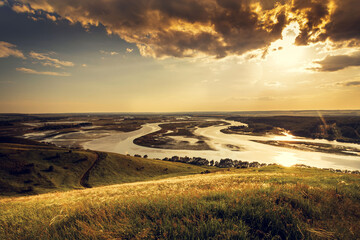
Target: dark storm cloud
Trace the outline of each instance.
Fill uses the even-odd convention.
[[[70,0],[20,0],[26,7],[16,7],[24,11],[28,8],[29,15],[33,11],[44,11],[50,13],[54,13],[71,22],[78,22],[85,26],[102,24],[107,29],[108,33],[116,34],[128,42],[137,44],[141,54],[157,57],[171,56],[182,57],[203,54],[219,57],[224,57],[228,55],[240,55],[247,51],[255,49],[266,49],[271,42],[281,38],[282,29],[291,21],[299,21],[301,33],[297,39],[297,44],[303,45],[312,42],[321,41],[329,38],[335,41],[359,40],[359,17],[356,11],[360,6],[357,0],[337,0],[335,5],[328,0],[282,0],[278,1],[266,0],[178,0],[174,1],[164,0]]]
[[[301,25],[301,34],[297,37],[296,42],[297,44],[302,45],[307,44],[309,40],[312,36],[315,32],[315,34],[320,31],[319,25],[324,22],[329,15],[329,11],[328,7],[329,1],[327,0],[316,1],[312,0],[294,0],[293,4],[292,11],[299,14],[303,14],[302,20],[306,20],[305,21],[302,27]]]
[[[335,1],[327,0],[294,0],[292,11],[299,14],[303,14],[303,20],[305,20],[301,27],[301,33],[298,37],[296,42],[300,45],[305,45],[311,42],[323,41],[329,39],[336,42],[341,41],[360,40],[360,17],[359,13],[360,5],[360,1],[356,0],[333,0]]]
[[[143,55],[149,55],[157,57],[170,56],[182,57],[187,56],[192,56],[202,53],[213,56],[222,57],[232,54],[241,54],[249,50],[267,47],[271,42],[280,38],[282,30],[287,23],[285,9],[265,15],[261,14],[274,9],[275,5],[265,1],[264,8],[260,13],[255,11],[255,3],[262,7],[262,1],[214,0],[180,0],[176,1],[160,0],[137,0],[133,1],[123,0],[89,0],[75,1],[65,0],[61,1],[53,0],[21,0],[26,6],[30,6],[29,11],[40,10],[56,14],[72,22],[80,22],[83,26],[103,24],[109,33],[120,35],[119,36],[129,42],[136,43]]]
[[[322,71],[336,71],[355,66],[360,66],[360,52],[350,56],[346,55],[328,56],[324,59],[322,61],[314,62],[321,66],[320,68],[316,68],[315,70]]]
[[[331,22],[327,23],[325,28],[326,30],[326,36],[329,36],[332,40],[337,41],[353,39],[360,40],[360,16],[359,12],[360,8],[360,0],[339,0],[335,2],[337,2],[337,6],[334,12],[331,16]]]

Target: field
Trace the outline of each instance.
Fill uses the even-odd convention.
[[[0,137],[0,239],[360,239],[360,175],[354,174],[336,173],[320,169],[304,167],[286,167],[271,165],[259,168],[220,168],[208,166],[199,166],[178,162],[157,160],[96,151],[59,147],[30,140],[13,137],[20,122],[12,122],[13,135]],[[191,138],[195,124],[163,124],[159,134],[164,138],[180,137]],[[118,125],[115,120],[104,117],[95,120],[100,126],[114,130]],[[136,129],[142,124],[153,119],[138,118],[129,120],[126,124],[130,128]],[[262,123],[256,123],[254,129],[269,129]],[[317,145],[325,150],[327,146]]]
[[[146,159],[110,153],[105,153],[81,150],[71,150],[44,144],[36,143],[35,141],[10,138],[13,139],[12,143],[0,143],[0,196],[7,196],[37,194],[58,191],[62,191],[76,189],[80,189],[84,187],[101,186],[112,184],[140,181],[163,178],[175,176],[200,173],[212,167],[201,167],[176,163],[172,163],[158,160]],[[7,142],[11,142],[8,137]]]
[[[304,168],[286,168],[278,166],[271,166],[259,169],[234,170],[205,174],[176,177],[160,180],[116,185],[64,192],[49,193],[35,196],[4,198],[0,200],[0,239],[7,239],[357,239],[360,235],[360,180],[358,176],[331,173],[327,171]]]

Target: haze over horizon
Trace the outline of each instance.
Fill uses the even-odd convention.
[[[257,111],[280,110],[324,110],[360,109],[360,17],[358,13],[360,2],[355,0],[281,0],[277,1],[255,0],[180,0],[176,1],[162,0],[81,0],[77,1],[35,0],[0,0],[0,113],[136,112]]]

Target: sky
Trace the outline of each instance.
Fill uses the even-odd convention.
[[[156,112],[235,111],[360,109],[360,2],[356,0],[142,0],[16,0],[0,0],[0,113],[64,113],[87,112]]]

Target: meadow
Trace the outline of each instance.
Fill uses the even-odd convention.
[[[179,163],[172,163],[159,160],[147,159],[112,153],[99,152],[87,150],[77,150],[57,147],[28,140],[24,142],[23,140],[14,139],[13,143],[0,143],[0,196],[14,196],[34,194],[40,194],[57,191],[67,191],[75,189],[81,189],[85,187],[102,186],[123,183],[151,180],[200,173],[207,170],[216,171],[216,167],[201,166],[203,167]]]
[[[356,239],[360,237],[360,178],[356,175],[337,173],[311,168],[287,168],[279,166],[270,166],[258,169],[232,169],[205,174],[180,176],[157,180],[130,183],[22,197],[7,197],[0,199],[0,239]]]

